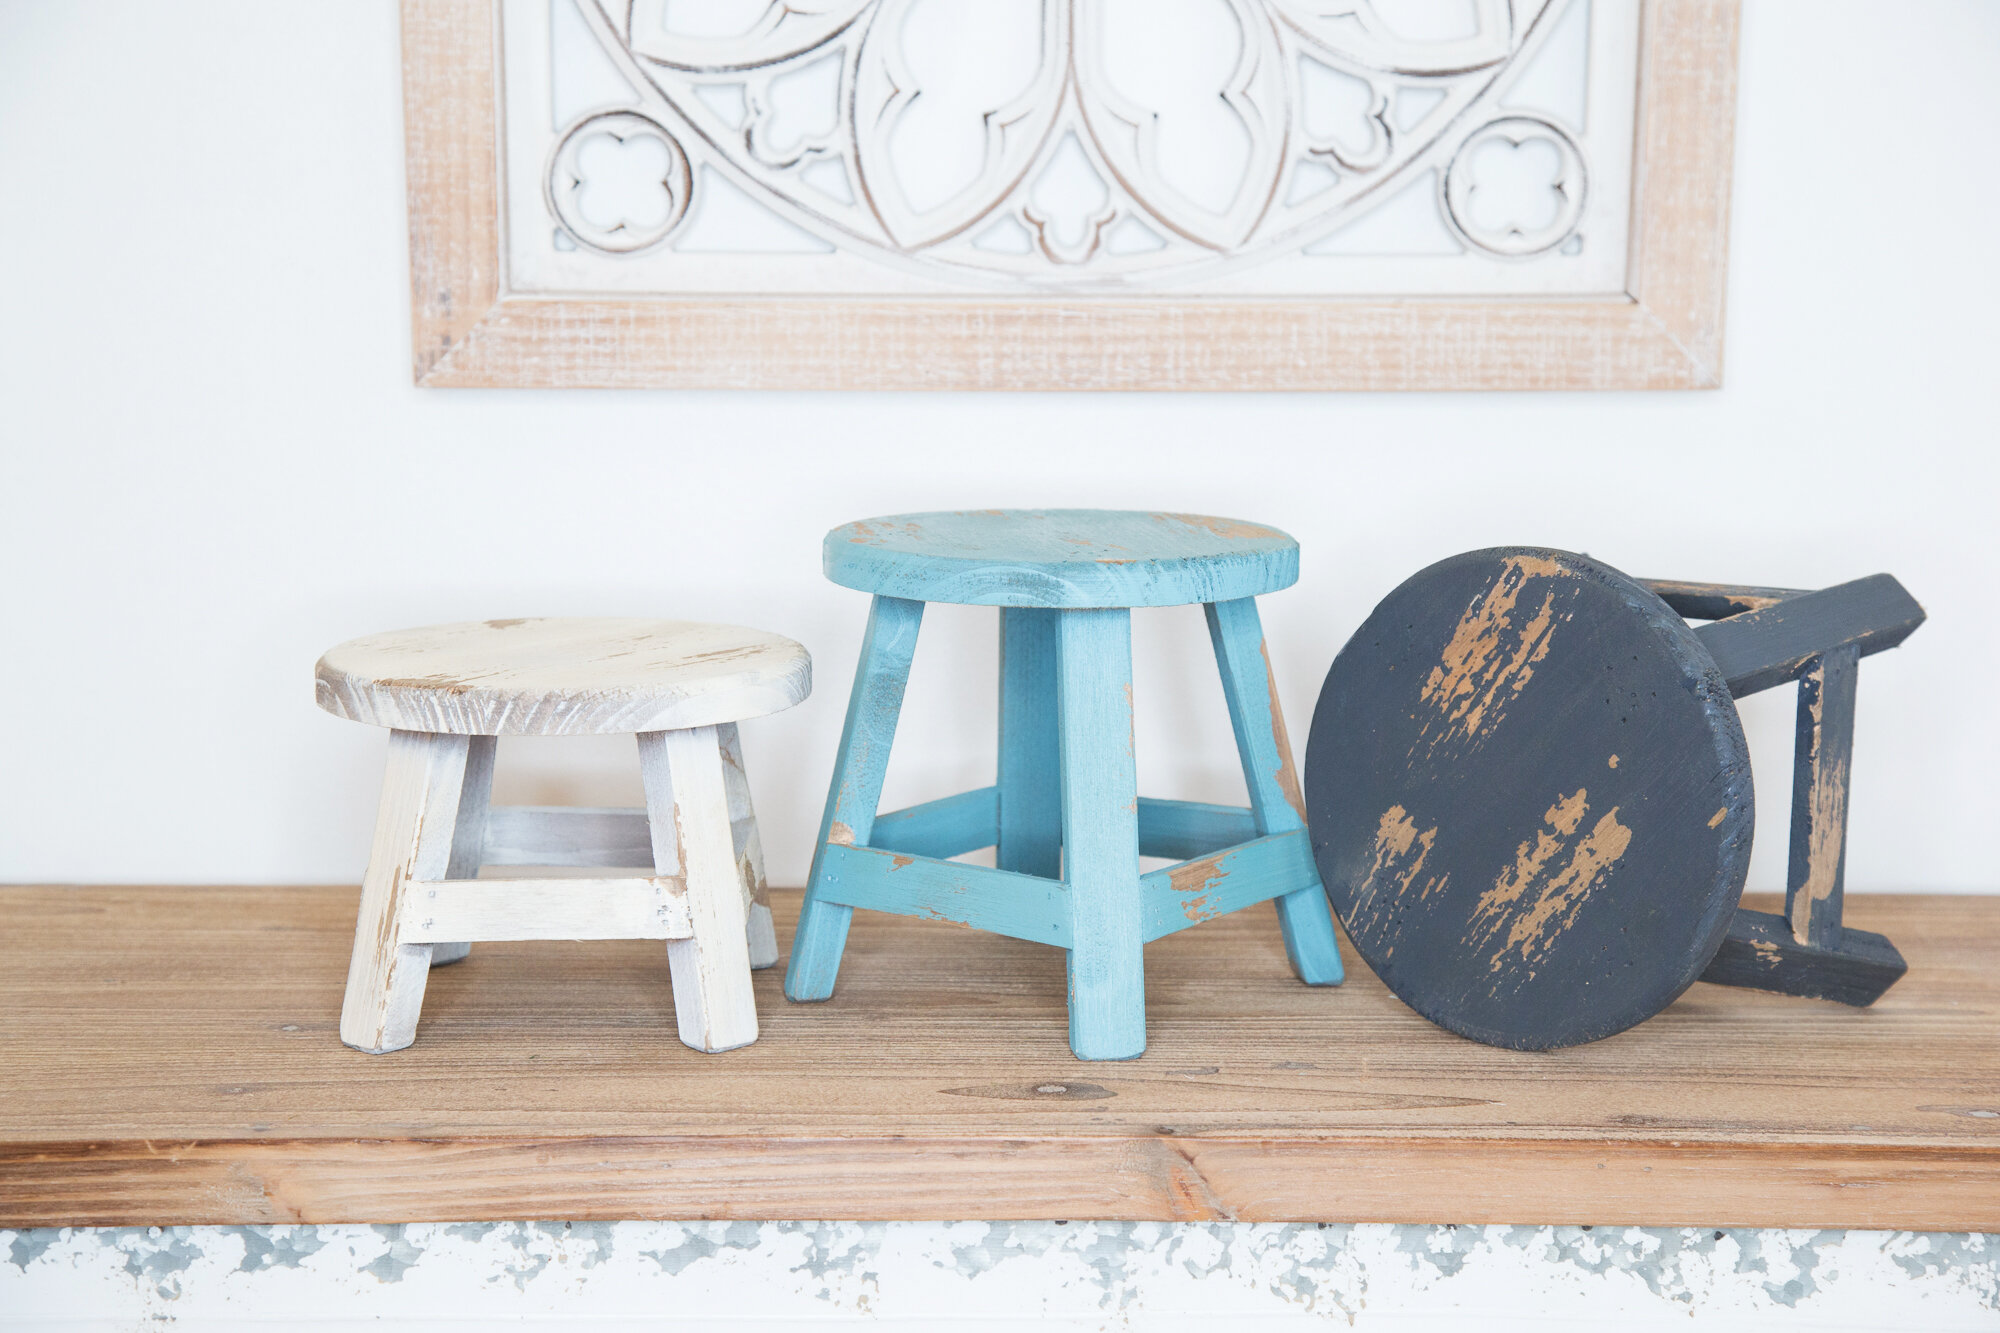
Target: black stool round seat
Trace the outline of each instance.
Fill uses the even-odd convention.
[[[1434,1023],[1478,1041],[1520,1049],[1548,1049],[1604,1038],[1657,1013],[1699,977],[1722,943],[1741,894],[1751,848],[1753,797],[1748,753],[1727,682],[1694,631],[1659,596],[1591,558],[1546,549],[1502,548],[1456,556],[1425,569],[1387,596],[1339,654],[1325,683],[1312,725],[1304,786],[1315,856],[1327,893],[1361,956],[1396,995]]]

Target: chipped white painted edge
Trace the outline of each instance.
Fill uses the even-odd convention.
[[[739,730],[734,722],[717,728],[731,823],[733,848],[747,903],[747,930],[750,964],[753,970],[775,966],[780,956],[768,894],[768,887],[763,852],[743,758]]]
[[[678,876],[685,884],[692,936],[667,943],[679,1037],[687,1046],[706,1052],[719,1052],[750,1044],[759,1034],[750,971],[747,910],[730,827],[728,795],[717,728],[703,727],[641,734],[637,744],[658,873]]]
[[[783,711],[811,694],[811,659],[803,647],[789,638],[744,626],[635,618],[564,618],[458,622],[379,633],[343,642],[322,655],[315,667],[315,701],[325,712],[364,724],[436,734],[493,735],[628,734],[712,725]]]
[[[1627,300],[1166,299],[882,300],[845,298],[545,299],[507,292],[500,243],[494,0],[402,0],[403,52],[415,382],[423,386],[508,387],[1353,390],[1707,388],[1720,386],[1729,195],[1733,151],[1740,0],[1643,0],[1641,67]]]
[[[681,878],[657,876],[625,879],[534,879],[408,882],[402,888],[400,933],[405,942],[646,939],[671,940],[688,938],[692,930]]]
[[[469,879],[477,877],[488,835],[492,776],[497,752],[496,737],[468,737],[466,769],[457,808],[451,849],[446,871],[446,879]],[[431,944],[430,967],[438,967],[462,961],[470,952],[470,940],[446,940]]]
[[[412,880],[439,880],[449,868],[459,801],[467,770],[469,738],[392,730],[372,850],[364,878],[340,1024],[340,1037],[348,1045],[375,1054],[408,1047],[414,1040],[432,955],[431,945],[404,942],[399,935],[403,899]]]

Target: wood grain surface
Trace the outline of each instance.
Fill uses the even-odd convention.
[[[1130,1065],[1085,1065],[1065,1047],[1063,960],[1057,951],[911,918],[855,916],[839,994],[822,1005],[787,1005],[774,972],[756,974],[762,1040],[726,1055],[699,1055],[677,1041],[664,945],[640,942],[491,944],[431,978],[417,1044],[387,1056],[343,1048],[336,1027],[356,900],[355,888],[17,888],[0,897],[0,1226],[514,1218],[1110,1218],[2000,1228],[1999,898],[1849,896],[1847,920],[1894,936],[1911,961],[1910,976],[1868,1011],[1699,984],[1653,1021],[1588,1047],[1536,1054],[1478,1046],[1431,1027],[1357,965],[1337,990],[1297,983],[1266,905],[1147,946],[1149,1053]],[[799,895],[774,893],[780,941],[789,944]]]
[[[315,700],[327,713],[363,723],[415,732],[462,735],[582,735],[657,732],[736,722],[784,710],[808,696],[812,684],[810,656],[802,646],[786,637],[742,626],[639,618],[555,617],[471,621],[378,633],[342,643],[324,653],[315,667]]]

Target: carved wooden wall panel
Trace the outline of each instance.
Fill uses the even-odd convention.
[[[710,0],[404,0],[419,377],[423,383],[951,387],[1670,387],[1717,383],[1734,69],[1735,0]]]

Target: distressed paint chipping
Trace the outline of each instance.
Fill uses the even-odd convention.
[[[1165,512],[1152,514],[1155,519],[1171,521],[1203,531],[1213,536],[1229,540],[1286,540],[1286,534],[1267,526],[1247,521],[1203,515]]]
[[[1539,557],[1517,556],[1508,558],[1499,577],[1464,613],[1418,695],[1435,712],[1420,734],[1432,749],[1475,741],[1483,730],[1501,721],[1509,703],[1523,691],[1533,677],[1535,668],[1547,655],[1561,618],[1556,615],[1554,590],[1546,592],[1533,614],[1517,629],[1513,623],[1517,605],[1530,580],[1565,574],[1555,561]]]
[[[1838,882],[1844,848],[1849,781],[1848,763],[1845,755],[1829,763],[1821,763],[1824,750],[1823,718],[1825,705],[1824,664],[1819,666],[1816,680],[1801,683],[1808,692],[1811,723],[1811,746],[1813,777],[1810,800],[1804,813],[1808,823],[1805,879],[1791,901],[1791,925],[1795,940],[1808,944],[1815,905],[1830,898]]]
[[[393,1327],[540,1317],[574,1325],[622,1317],[661,1327],[765,1320],[776,1326],[889,1319],[936,1326],[961,1321],[969,1308],[991,1321],[1096,1328],[1178,1327],[1196,1303],[1214,1327],[1235,1319],[1272,1327],[1401,1327],[1396,1318],[1450,1304],[1499,1327],[1691,1324],[1689,1319],[1837,1329],[1966,1329],[1991,1326],[2000,1313],[2000,1236],[1960,1234],[1635,1227],[1049,1222],[538,1222],[415,1225],[74,1229],[0,1233],[0,1325],[66,1320],[207,1326],[251,1316],[272,1325],[339,1316]],[[969,1095],[1077,1102],[1082,1114],[1105,1090],[1065,1082],[962,1090]],[[1206,1190],[1192,1161],[1172,1152],[1137,1166],[1178,1180],[1195,1206]],[[1537,1321],[1494,1323],[1512,1313]]]
[[[1533,967],[1576,915],[1605,872],[1625,853],[1633,831],[1618,820],[1618,806],[1603,814],[1584,838],[1570,843],[1588,813],[1586,789],[1580,789],[1571,796],[1559,796],[1544,815],[1550,829],[1537,830],[1534,842],[1518,844],[1515,863],[1501,872],[1491,889],[1482,894],[1473,914],[1470,940],[1484,943],[1502,937],[1489,962],[1489,971],[1500,973],[1514,957]],[[1565,852],[1568,857],[1553,874],[1544,873]]]
[[[1294,757],[1282,711],[1278,703],[1279,697],[1267,642],[1260,640],[1259,651],[1264,664],[1272,734],[1278,758],[1278,765],[1273,776],[1284,799],[1303,825],[1306,819],[1306,809],[1298,778]]]
[[[1357,920],[1389,907],[1410,890],[1423,869],[1426,858],[1435,844],[1438,827],[1419,829],[1413,817],[1399,804],[1385,811],[1379,822],[1374,846],[1373,864],[1355,894],[1351,915]],[[1446,879],[1440,878],[1426,883],[1418,892],[1421,898],[1442,886]],[[1413,848],[1417,851],[1412,859],[1409,855]]]
[[[1171,891],[1179,897],[1205,890],[1211,883],[1227,877],[1229,872],[1222,867],[1229,854],[1225,851],[1174,865],[1169,868],[1168,876]]]

